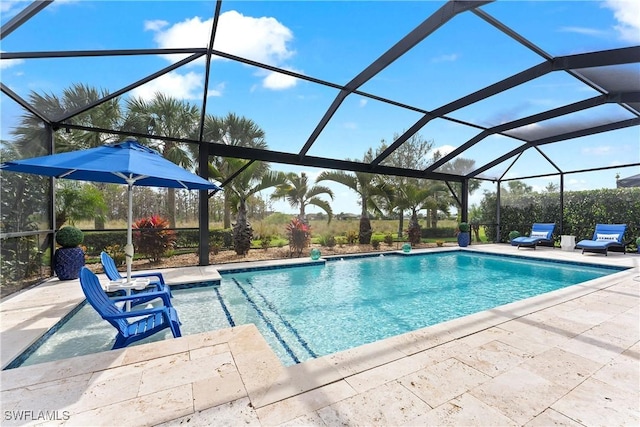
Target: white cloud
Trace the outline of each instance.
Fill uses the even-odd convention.
[[[149,25],[149,22],[161,22],[159,21],[145,21],[145,29],[151,31],[155,31],[154,39],[160,48],[202,48],[207,46],[209,40],[212,23],[211,19],[203,21],[198,17],[194,17],[170,26],[164,30],[167,24],[163,26],[157,26]],[[169,61],[177,61],[176,56],[165,56]]]
[[[605,0],[603,6],[614,11],[614,17],[620,24],[613,27],[618,32],[621,39],[630,42],[635,43],[640,42],[640,2],[637,0]]]
[[[567,182],[567,188],[565,188],[565,190],[578,191],[590,189],[590,187],[585,179],[578,179],[572,178],[574,179],[569,179]]]
[[[562,27],[558,30],[561,32],[577,33],[577,34],[600,37],[601,36],[605,36],[608,32],[601,30],[592,28],[582,27],[576,27],[571,26],[567,27]]]
[[[345,122],[343,125],[344,128],[347,129],[353,130],[358,129],[358,126],[356,122]]]
[[[598,146],[596,147],[586,147],[581,150],[581,153],[585,155],[589,155],[600,156],[609,154],[613,151],[611,146]]]
[[[24,10],[33,1],[29,0],[2,0],[0,3],[0,12],[3,16],[3,20],[7,21],[15,15],[16,15]],[[57,0],[47,7],[49,8],[56,7],[62,4],[76,3],[81,0]]]
[[[435,63],[446,62],[451,62],[455,61],[459,58],[459,54],[444,54],[437,57],[432,58],[431,62]]]
[[[433,149],[433,153],[434,152],[438,151],[441,155],[441,156],[445,156],[456,149],[458,147],[456,147],[449,145],[441,145],[443,146],[436,147]]]
[[[214,45],[215,49],[252,59],[272,65],[276,65],[293,56],[295,52],[289,49],[286,44],[294,38],[292,32],[274,18],[268,17],[253,18],[245,16],[235,11],[229,11],[220,15],[219,26]]]
[[[294,55],[294,51],[289,49],[287,45],[293,38],[292,32],[274,18],[266,17],[255,18],[242,15],[236,11],[229,11],[220,15],[214,46],[214,49],[272,65],[280,65],[287,59]],[[155,28],[147,22],[144,28],[156,32],[154,39],[160,48],[181,48],[206,47],[210,39],[210,34],[212,26],[212,19],[203,20],[199,17],[194,17],[172,25],[163,30],[159,27]],[[176,57],[173,55],[167,58],[172,61],[176,61]]]
[[[0,61],[0,69],[4,70],[18,65],[23,63],[25,61],[21,59],[8,59]]]
[[[13,0],[3,0],[0,4],[0,12],[7,17],[11,16],[17,13],[21,9],[29,5],[26,0],[17,1]]]
[[[214,45],[214,49],[263,63],[287,69],[291,69],[284,66],[284,62],[296,53],[287,46],[293,38],[293,33],[289,29],[274,18],[268,17],[255,18],[243,15],[236,11],[229,11],[220,15]],[[201,48],[206,47],[210,39],[212,24],[212,19],[203,20],[199,17],[194,17],[172,25],[164,21],[145,21],[145,30],[155,32],[154,39],[159,48]],[[290,88],[296,85],[297,79],[293,77],[277,73],[255,73],[259,76],[263,76],[262,87],[274,90],[281,90]],[[164,55],[166,59],[173,62],[183,59],[187,55]],[[212,61],[224,59],[219,57],[213,56]],[[193,63],[203,64],[204,58]]]
[[[367,105],[368,101],[367,99],[363,98],[359,100],[359,107],[363,108],[364,107]]]
[[[169,23],[169,22],[162,20],[153,20],[149,21],[145,21],[144,24],[144,30],[147,31],[159,31],[163,28],[170,24]]]
[[[269,72],[263,80],[263,87],[268,89],[279,90],[291,88],[297,84],[298,79],[294,77],[285,74],[274,72]]]
[[[195,72],[190,72],[184,75],[175,72],[171,72],[149,82],[133,90],[131,95],[148,100],[154,98],[157,91],[178,99],[197,100],[202,99],[203,81],[203,75]],[[213,89],[209,88],[208,96],[220,96],[224,88],[224,84],[220,83]]]

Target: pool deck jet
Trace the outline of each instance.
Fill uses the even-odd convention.
[[[57,425],[126,426],[187,425],[195,426],[236,425],[264,426],[283,425],[396,425],[553,425],[586,426],[597,425],[640,426],[640,255],[611,253],[608,257],[549,248],[523,252],[506,245],[477,245],[465,250],[634,268],[457,319],[288,367],[284,367],[253,324],[2,371],[0,375],[3,425]],[[1,359],[3,368],[85,299],[77,281],[50,281],[6,298],[0,303]],[[212,279],[223,266],[162,270],[169,281]]]

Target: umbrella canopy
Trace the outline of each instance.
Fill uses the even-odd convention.
[[[127,261],[127,280],[131,279],[131,264],[133,257],[132,232],[132,186],[147,186],[173,188],[181,188],[191,190],[221,190],[218,186],[186,170],[163,157],[160,153],[131,140],[120,143],[82,150],[1,163],[0,170],[33,174],[58,178],[108,183],[124,184],[128,186],[128,215],[127,246],[125,250]]]

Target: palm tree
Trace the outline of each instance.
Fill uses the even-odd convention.
[[[32,106],[48,118],[55,119],[63,116],[67,113],[97,102],[109,95],[108,90],[100,90],[84,84],[75,84],[68,88],[64,89],[61,96],[50,94],[40,94],[33,92],[28,96]],[[46,129],[41,120],[29,113],[25,113],[21,118],[20,125],[11,131],[16,138],[16,146],[22,157],[35,157],[47,154],[46,145]],[[66,120],[76,125],[106,129],[119,129],[122,120],[122,116],[118,97],[94,106],[89,110]],[[108,133],[77,130],[70,132],[56,132],[55,137],[55,152],[63,152],[96,147],[106,143],[115,141],[116,135]],[[94,218],[96,229],[104,229],[105,208],[98,208],[97,213]],[[101,190],[105,187],[103,183],[95,186]],[[34,141],[41,141],[41,144],[34,144]],[[65,210],[65,205],[59,207]],[[103,200],[100,205],[104,205]]]
[[[154,99],[147,101],[141,98],[132,98],[127,101],[128,116],[123,127],[126,130],[149,134],[175,138],[188,138],[193,135],[200,116],[199,108],[186,102],[167,96],[161,93],[156,93]],[[161,142],[151,139],[147,143],[153,148],[157,149],[165,158],[186,169],[192,169],[194,164],[189,148],[183,143],[168,141]],[[167,188],[167,217],[170,228],[175,228],[176,224],[175,203],[175,189]]]
[[[17,158],[36,157],[48,154],[47,147],[47,131],[42,120],[26,111],[20,118],[20,124],[10,131],[15,138],[14,148],[19,157]],[[62,99],[53,94],[39,94],[33,91],[28,95],[29,103],[46,117],[53,119],[62,115],[66,110]],[[61,132],[56,139],[60,147],[64,147],[64,139],[69,139],[71,135]]]
[[[424,170],[428,165],[428,160],[434,144],[434,140],[426,140],[418,133],[414,134],[387,157],[382,163],[387,165],[418,170]],[[384,201],[386,203],[388,212],[397,211],[399,217],[398,228],[398,236],[401,237],[403,232],[404,212],[409,207],[399,204],[399,200],[394,197],[387,197]],[[382,178],[389,186],[395,189],[401,188],[413,179],[400,176],[386,176]],[[382,153],[388,148],[388,144],[383,139],[380,145],[376,150],[376,156]],[[396,133],[393,140],[399,139],[400,135]],[[393,196],[393,192],[389,194]]]
[[[388,189],[385,184],[380,182],[377,175],[369,173],[359,172],[348,173],[343,171],[324,171],[318,177],[316,182],[327,180],[334,181],[346,186],[355,192],[360,196],[361,212],[359,236],[359,242],[362,244],[369,244],[371,239],[372,231],[370,221],[368,214],[370,208],[374,211],[380,213],[381,211],[378,207],[375,201],[374,196],[384,195]],[[367,161],[367,156],[371,154],[371,149],[365,156],[365,161]]]
[[[253,237],[253,230],[247,218],[247,209],[246,202],[250,197],[263,190],[276,186],[284,184],[286,179],[284,173],[271,171],[263,172],[264,166],[257,162],[251,162],[243,159],[227,158],[223,164],[235,171],[245,168],[234,179],[224,186],[224,190],[225,194],[229,194],[229,200],[234,202],[237,210],[237,220],[233,227],[234,249],[238,255],[246,255],[251,247],[251,241]],[[227,177],[224,172],[219,170],[212,164],[210,164],[209,172],[211,177],[220,181],[224,181]]]
[[[118,97],[114,98],[97,105],[89,110],[70,119],[74,124],[105,129],[119,129],[122,123],[122,114]],[[62,91],[66,110],[71,111],[99,101],[109,95],[108,90],[101,90],[82,84],[76,84]],[[119,136],[115,134],[78,130],[73,130],[70,140],[74,145],[74,149],[81,148],[93,148],[109,143],[117,142]],[[94,226],[97,231],[105,229],[106,205],[102,199],[99,206],[95,207]],[[106,183],[96,183],[95,186],[101,194],[106,188]],[[69,150],[69,146],[62,146],[62,150]]]
[[[308,176],[303,172],[299,175],[292,172],[286,174],[286,183],[278,186],[271,196],[272,199],[283,199],[287,200],[292,208],[299,208],[299,213],[298,217],[301,221],[306,222],[305,208],[310,205],[316,206],[327,212],[329,224],[333,215],[331,205],[317,196],[321,194],[328,194],[333,201],[334,194],[331,189],[325,186],[315,185],[309,187]]]
[[[398,205],[410,210],[412,214],[410,219],[408,233],[411,244],[416,244],[420,242],[421,234],[417,214],[421,209],[437,209],[437,203],[433,196],[435,188],[417,180],[411,180],[401,187],[396,189],[396,200]]]
[[[73,124],[106,129],[119,129],[122,124],[122,112],[120,106],[119,98],[114,98],[101,103],[84,112],[69,119]],[[93,87],[82,84],[76,84],[63,90],[63,100],[64,106],[67,111],[71,111],[99,101],[109,95],[108,90],[99,90]],[[84,148],[94,148],[109,143],[118,142],[119,136],[115,134],[80,130],[74,130],[71,134],[71,139],[74,144],[73,149]]]
[[[475,160],[466,158],[456,157],[455,159],[442,165],[438,170],[440,172],[464,176],[475,169]],[[446,210],[452,205],[456,205],[456,200],[449,194],[448,189],[444,189],[442,194],[437,194],[439,209]],[[468,185],[468,192],[471,194],[480,188],[481,182],[475,179],[470,179]],[[453,189],[457,194],[461,193],[462,187],[461,183],[455,182],[450,184]],[[434,210],[431,213],[431,227],[436,229],[437,223],[437,217]],[[441,156],[440,152],[436,151],[433,156],[433,161],[438,160]]]
[[[264,131],[252,120],[229,113],[226,117],[220,118],[210,115],[205,116],[203,138],[206,141],[227,145],[239,146],[263,149],[267,148]],[[221,157],[215,157],[210,164],[225,177],[230,177],[235,168],[226,162],[228,159]],[[230,194],[223,192],[224,203],[223,224],[225,229],[231,227],[231,205]],[[258,174],[269,171],[268,163],[258,162],[259,166],[255,166],[255,172]]]

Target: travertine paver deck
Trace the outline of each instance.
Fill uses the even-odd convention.
[[[253,324],[101,353],[3,371],[0,375],[3,425],[395,425],[605,425],[636,426],[640,424],[640,272],[637,268],[560,290],[289,367],[283,367]],[[83,299],[77,283],[44,284],[0,303],[2,359],[3,366]],[[630,266],[640,262],[640,256],[633,254],[587,255],[555,249],[519,250],[504,244],[476,247],[485,251]]]

